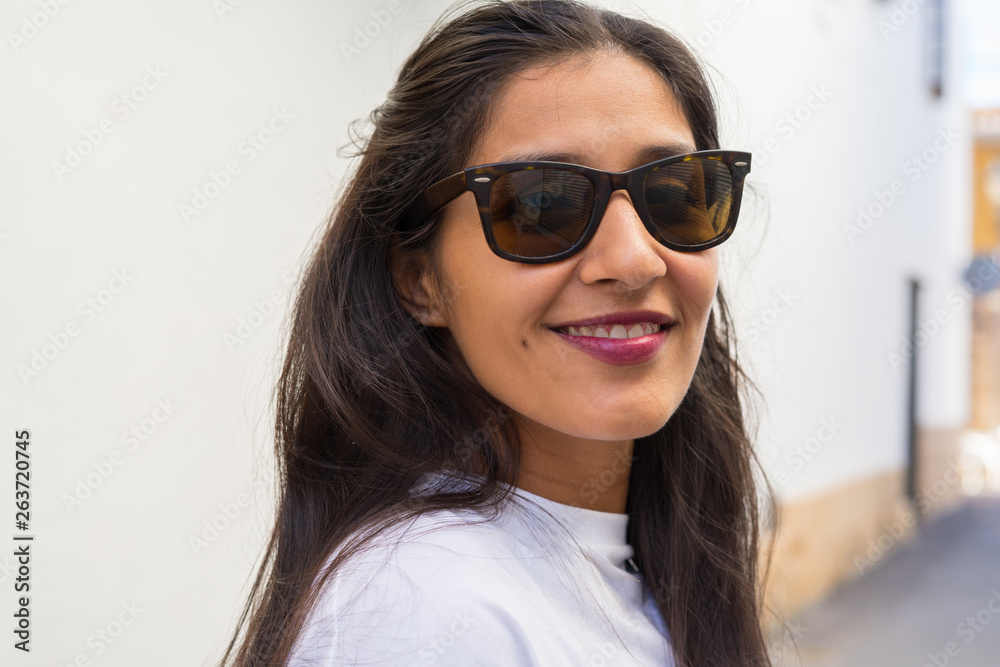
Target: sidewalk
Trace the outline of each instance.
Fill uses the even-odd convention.
[[[771,638],[775,667],[1000,667],[1000,496],[971,496],[959,507],[929,521],[914,539],[899,546],[860,578],[846,584],[820,602],[788,621],[784,635]]]

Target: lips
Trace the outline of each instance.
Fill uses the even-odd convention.
[[[653,359],[664,342],[675,321],[671,316],[661,312],[649,310],[610,313],[579,320],[562,322],[549,327],[562,341],[593,358],[610,365],[621,366],[639,364]]]
[[[610,365],[623,366],[643,363],[653,359],[673,328],[667,327],[661,330],[634,338],[605,337],[582,335],[573,335],[564,333],[557,329],[552,330],[562,341],[593,358]],[[622,329],[623,325],[613,325],[617,329]]]

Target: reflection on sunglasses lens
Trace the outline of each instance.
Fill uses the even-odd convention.
[[[684,245],[693,245],[707,242],[717,237],[725,231],[732,202],[732,176],[727,165],[720,160],[701,158],[669,164],[650,173],[646,179],[644,191],[649,214],[663,240]]]
[[[498,245],[507,252],[521,257],[543,257],[555,255],[571,247],[581,237],[593,207],[593,186],[588,178],[574,171],[559,169],[525,169],[502,175],[494,181],[490,195],[490,215],[494,236]]]

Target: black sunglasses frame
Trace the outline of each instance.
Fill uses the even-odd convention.
[[[569,257],[585,247],[595,233],[604,215],[612,193],[619,190],[627,191],[639,217],[648,232],[667,248],[682,252],[695,252],[711,248],[725,241],[734,231],[739,212],[744,180],[750,170],[751,156],[749,152],[713,149],[672,156],[645,164],[624,172],[609,172],[571,163],[539,161],[507,162],[473,166],[435,183],[425,190],[416,208],[415,218],[421,222],[467,191],[472,191],[476,199],[483,231],[490,249],[501,258],[520,263],[537,264],[556,262]],[[553,168],[571,171],[585,176],[594,186],[594,201],[590,217],[579,240],[570,247],[556,254],[542,257],[524,257],[507,252],[498,246],[493,233],[489,202],[491,188],[496,178],[514,171],[541,168]],[[658,169],[678,162],[704,159],[717,160],[726,164],[732,176],[732,201],[727,222],[721,233],[708,241],[697,244],[678,244],[662,238],[650,218],[644,194],[644,186],[647,175]]]

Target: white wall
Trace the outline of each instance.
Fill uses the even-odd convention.
[[[340,46],[389,2],[244,1],[222,14],[211,0],[148,4],[109,0],[63,4],[47,19],[39,2],[8,1],[0,11],[6,43],[0,47],[0,147],[0,301],[5,371],[0,379],[2,433],[10,453],[16,430],[31,430],[32,654],[18,663],[69,665],[80,657],[102,665],[201,664],[221,644],[270,525],[267,402],[280,352],[277,334],[292,279],[349,166],[336,152],[347,141],[347,125],[381,102],[399,64],[447,2],[407,0],[370,44],[348,60]],[[726,146],[756,151],[751,178],[762,195],[747,201],[737,234],[725,248],[726,276],[748,362],[769,400],[761,443],[773,471],[789,474],[781,495],[793,497],[903,464],[905,371],[893,372],[886,358],[906,332],[905,276],[916,270],[925,282],[924,315],[942,305],[958,278],[968,236],[964,178],[968,135],[956,111],[927,97],[919,69],[924,15],[920,12],[886,40],[875,25],[892,7],[875,1],[650,2],[611,4],[645,11],[698,42],[698,33],[728,8],[734,19],[702,52],[719,67]],[[921,380],[921,418],[926,425],[960,426],[967,415],[967,306],[927,345]],[[908,156],[931,145],[937,129],[951,124],[961,138],[853,245],[843,233],[859,208],[903,173]],[[813,437],[828,417],[844,426],[800,472],[781,462],[785,451]],[[806,102],[814,85],[834,93],[790,138],[775,123]],[[13,539],[0,557],[0,611],[13,614]],[[748,331],[781,291],[795,295],[791,307],[757,335]],[[52,167],[81,143],[97,144],[61,179]],[[123,603],[142,609],[110,646],[97,638],[99,629],[116,635]],[[179,207],[207,188],[212,199],[186,222]],[[13,467],[0,477],[0,498],[13,498]],[[243,142],[257,133],[272,141],[256,152]],[[780,149],[765,162],[760,152],[771,135]],[[37,375],[21,375],[38,351]],[[205,522],[226,526],[214,539]],[[212,193],[212,173],[226,186]],[[239,331],[241,318],[260,325]],[[226,339],[250,333],[239,346]],[[229,162],[236,175],[218,176]]]

